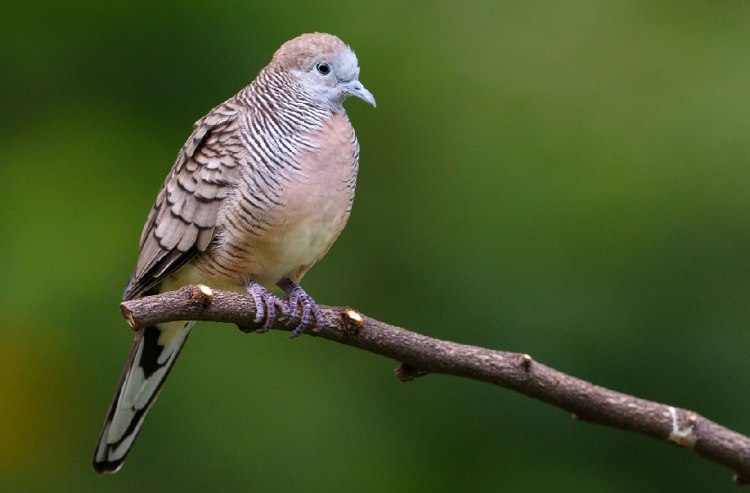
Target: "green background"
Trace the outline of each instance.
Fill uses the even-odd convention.
[[[356,99],[346,102],[362,146],[358,195],[349,225],[326,259],[305,278],[304,287],[322,304],[352,305],[364,313],[436,337],[528,354],[555,368],[611,388],[694,410],[740,432],[750,432],[750,219],[750,2],[609,1],[557,2],[229,2],[10,2],[0,18],[0,434],[0,491],[58,492],[211,491],[397,492],[430,491],[680,492],[734,491],[730,471],[656,440],[573,421],[568,414],[510,391],[445,376],[430,376],[404,386],[393,378],[394,361],[307,336],[291,342],[284,333],[245,336],[229,325],[198,325],[122,472],[113,477],[97,478],[88,464],[132,336],[117,310],[121,292],[135,262],[139,233],[156,193],[194,121],[250,81],[283,41],[314,29],[338,34],[358,52],[362,81],[379,100],[376,111]]]

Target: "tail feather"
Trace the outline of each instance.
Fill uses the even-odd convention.
[[[194,322],[173,322],[145,328],[138,331],[115,392],[113,400],[109,408],[94,456],[93,467],[99,474],[116,472],[122,465],[140,429],[145,417],[156,398],[187,338]]]

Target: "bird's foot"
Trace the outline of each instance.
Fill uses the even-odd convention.
[[[300,321],[298,325],[292,330],[290,338],[295,338],[299,336],[309,328],[320,327],[323,325],[324,319],[322,312],[311,296],[306,293],[298,284],[288,279],[284,279],[277,284],[287,295],[286,301],[288,306],[290,321],[299,317]]]
[[[277,320],[279,314],[286,317],[289,313],[289,309],[286,302],[269,291],[259,284],[252,281],[247,285],[247,291],[252,298],[256,307],[256,316],[254,320],[257,323],[263,322],[263,325],[255,331],[262,333],[269,331]]]

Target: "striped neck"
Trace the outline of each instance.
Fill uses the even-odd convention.
[[[256,79],[237,95],[239,101],[251,109],[253,119],[271,126],[276,127],[276,131],[288,137],[295,133],[321,129],[324,119],[331,117],[331,111],[310,96],[292,76],[274,66],[269,66],[262,70]]]

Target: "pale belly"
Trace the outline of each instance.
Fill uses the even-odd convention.
[[[269,289],[273,289],[278,281],[284,278],[289,278],[297,282],[328,250],[342,229],[346,219],[339,214],[337,218],[324,214],[280,227],[274,234],[258,238],[248,238],[243,246],[252,254],[238,262],[233,262],[231,275],[226,275],[211,266],[220,261],[221,252],[215,252],[209,257],[205,254],[201,254],[163,282],[160,291],[167,291],[191,284],[206,284],[217,289],[223,289],[242,292],[250,281],[254,281]]]
[[[295,211],[286,215],[286,219],[271,231],[261,237],[248,237],[245,244],[252,252],[243,269],[248,278],[268,288],[283,278],[289,278],[297,282],[326,253],[343,228],[348,218],[348,213],[338,205],[329,202],[307,211]]]

